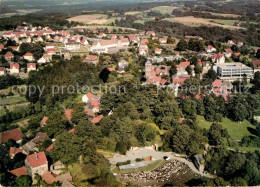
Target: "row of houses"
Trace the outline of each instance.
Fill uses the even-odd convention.
[[[0,76],[2,75],[9,74],[13,75],[21,73],[20,72],[20,65],[16,63],[17,64],[10,64],[10,68],[9,69],[4,67],[0,67]],[[31,71],[36,71],[37,69],[36,63],[27,63],[27,73],[29,73]]]

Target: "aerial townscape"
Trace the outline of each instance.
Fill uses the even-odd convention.
[[[65,0],[0,0],[0,186],[57,186],[66,187],[101,186],[260,186],[260,0],[160,0],[132,1],[82,0],[73,1]]]

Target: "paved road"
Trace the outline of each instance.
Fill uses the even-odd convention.
[[[202,176],[210,178],[214,178],[214,176],[210,174],[201,172],[195,167],[193,163],[184,158],[175,156],[173,152],[162,152],[156,151],[149,147],[144,147],[146,148],[134,148],[134,149],[127,152],[126,155],[120,155],[118,154],[113,157],[115,158],[112,158],[108,159],[111,164],[115,164],[118,162],[123,162],[128,160],[133,161],[135,161],[136,158],[141,158],[145,157],[152,156],[153,159],[160,160],[165,156],[169,157],[171,159],[177,160],[188,165],[190,169],[196,173],[201,175]]]

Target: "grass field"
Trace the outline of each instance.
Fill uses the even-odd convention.
[[[133,11],[131,12],[125,12],[125,15],[135,15],[143,13],[140,11]]]
[[[106,24],[108,20],[107,19],[107,15],[103,14],[94,14],[90,15],[81,15],[70,18],[67,20],[71,22],[71,21],[80,22],[86,24]]]
[[[225,117],[221,123],[222,126],[227,129],[228,132],[232,139],[236,140],[240,140],[244,137],[242,136],[246,136],[253,135],[250,133],[250,129],[255,129],[255,126],[250,123],[250,122],[246,120],[241,123],[232,122],[230,119],[226,118]],[[212,124],[212,122],[209,122],[205,120],[203,116],[198,116],[197,118],[198,122],[198,126],[201,128],[209,129]]]
[[[78,26],[73,28],[76,29],[95,29],[99,28],[102,29],[107,28],[111,30],[114,29],[119,29],[126,30],[126,29],[135,31],[137,29],[124,27],[113,26],[99,25],[89,25],[87,26]]]
[[[165,20],[172,22],[176,22],[181,23],[185,25],[193,27],[197,27],[205,25],[210,26],[217,26],[229,29],[241,29],[241,27],[234,26],[232,25],[227,25],[232,23],[227,21],[229,20],[221,20],[222,22],[222,24],[220,24],[220,20],[215,19],[211,19],[197,18],[191,16],[187,16],[185,17],[179,17],[169,18],[165,18]],[[235,20],[231,20],[234,21],[235,23]],[[213,21],[215,22],[212,22]],[[223,24],[225,25],[222,25]]]
[[[229,14],[219,13],[204,11],[201,12],[204,13],[209,13],[216,16],[217,16],[229,17],[238,18],[242,16],[235,14]]]
[[[174,9],[178,9],[178,7],[168,6],[157,6],[159,7],[155,7],[149,10],[160,12],[162,14],[171,14]]]

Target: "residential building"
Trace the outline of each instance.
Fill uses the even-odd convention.
[[[0,67],[0,76],[7,74],[6,73],[6,68],[4,67]]]
[[[254,70],[254,73],[259,72],[260,72],[260,60],[253,60],[252,62]]]
[[[220,54],[214,54],[212,57],[212,62],[218,64],[225,63],[225,56],[223,54],[219,53]]]
[[[216,52],[216,47],[215,49],[212,45],[208,45],[205,49],[205,50],[207,53],[211,53]]]
[[[48,63],[52,60],[52,56],[47,54],[45,54],[36,62],[40,64]]]
[[[162,49],[156,48],[155,50],[155,54],[158,55],[160,55],[162,53]]]
[[[34,181],[34,179],[35,175],[38,174],[41,176],[47,171],[48,171],[48,162],[46,156],[44,152],[38,152],[40,153],[35,153],[27,156],[26,161],[25,159],[25,164],[28,175],[30,175]]]
[[[10,130],[9,130],[2,133],[0,133],[0,143],[5,143],[9,140],[13,140],[17,142],[17,143],[21,143],[22,137],[23,139],[24,135],[18,128]]]
[[[226,63],[216,64],[216,66],[214,68],[216,71],[218,75],[221,80],[230,80],[228,81],[242,80],[244,77],[245,74],[248,80],[249,80],[252,78],[253,74],[253,70],[252,68],[245,65],[239,62],[235,63]]]
[[[87,55],[83,60],[83,62],[88,63],[90,63],[96,65],[98,64],[99,59],[97,55]]]
[[[7,61],[9,62],[13,60],[14,56],[14,54],[12,52],[8,51],[4,56]]]
[[[232,56],[233,52],[231,49],[232,48],[228,48],[226,49],[225,50],[225,54],[224,52],[225,56],[225,57],[230,58]]]
[[[16,154],[24,152],[23,151],[23,150],[19,148],[14,147],[10,147],[9,151],[9,155],[12,160],[14,158]]]
[[[28,52],[29,53],[26,53],[23,57],[25,60],[32,61],[34,60],[33,54]]]
[[[29,73],[31,71],[36,71],[37,70],[36,63],[28,63],[27,66],[27,73]]]
[[[124,73],[125,72],[125,68],[127,68],[129,64],[126,60],[122,59],[119,63],[118,61],[118,72],[120,73]]]
[[[163,37],[165,38],[160,38],[159,40],[161,44],[166,44],[168,39],[166,38],[168,37]]]

